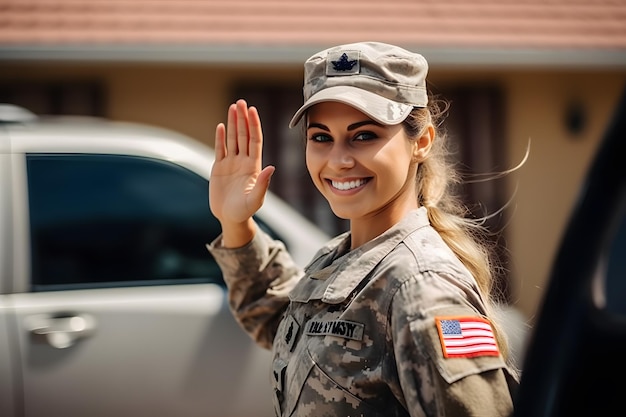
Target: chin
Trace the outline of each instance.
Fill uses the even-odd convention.
[[[331,209],[335,215],[336,216],[341,219],[348,220],[352,220],[355,216],[355,210],[351,210],[346,208],[336,208],[331,206]]]

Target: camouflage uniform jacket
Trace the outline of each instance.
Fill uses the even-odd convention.
[[[272,240],[260,230],[249,245],[235,249],[220,248],[219,238],[208,247],[222,268],[229,290],[230,305],[239,322],[258,343],[274,351],[271,379],[275,391],[274,405],[279,416],[503,416],[512,414],[512,401],[508,383],[516,384],[497,349],[490,345],[488,321],[484,320],[484,306],[473,278],[429,224],[425,207],[408,214],[401,222],[368,243],[350,252],[350,234],[340,235],[319,251],[303,272],[296,267],[281,243]],[[453,343],[468,339],[459,330],[467,321],[487,326],[487,349],[457,353]]]

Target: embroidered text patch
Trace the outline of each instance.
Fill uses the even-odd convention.
[[[326,321],[320,320],[310,320],[307,324],[305,333],[308,335],[331,335],[360,341],[363,337],[364,325],[360,323],[353,322],[342,320],[330,320]]]

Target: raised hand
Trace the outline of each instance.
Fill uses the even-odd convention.
[[[250,240],[254,232],[254,224],[251,217],[262,205],[274,170],[273,165],[262,169],[262,155],[263,137],[260,119],[256,107],[248,107],[246,101],[241,99],[229,106],[227,125],[220,123],[216,126],[215,149],[215,160],[212,170],[209,188],[209,199],[211,211],[222,225],[224,246],[241,246]]]

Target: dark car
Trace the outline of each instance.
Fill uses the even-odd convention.
[[[626,414],[623,401],[626,396],[626,145],[626,91],[625,91],[593,161],[562,239],[561,245],[554,261],[550,279],[528,347],[523,366],[523,373],[516,401],[515,417],[605,416]]]

